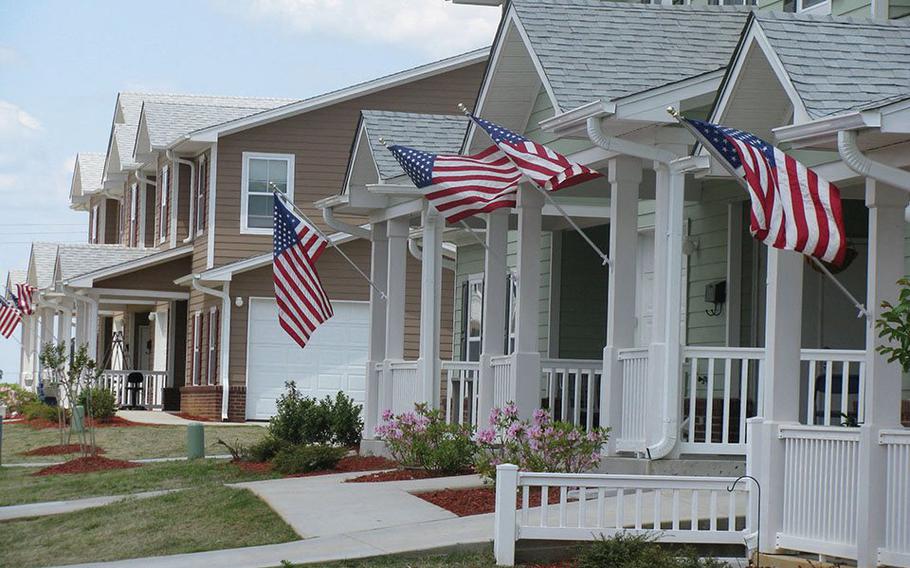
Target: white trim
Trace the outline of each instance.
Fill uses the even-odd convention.
[[[832,11],[832,4],[831,0],[825,0],[815,5],[808,7],[804,7],[805,0],[795,0],[795,5],[796,13],[801,14],[830,15]]]
[[[213,381],[217,378],[212,375],[212,362],[217,356],[220,360],[220,353],[215,354],[215,345],[220,334],[220,329],[218,334],[213,334],[213,320],[218,310],[216,306],[212,306],[209,310],[207,336],[206,369],[206,385],[210,385],[217,384]],[[220,317],[218,323],[220,328]]]
[[[464,345],[465,361],[479,361],[482,353],[483,339],[483,296],[485,292],[485,274],[482,272],[467,275],[467,298],[463,298],[462,305],[466,311],[462,315],[462,319],[461,323],[464,331]],[[481,314],[480,329],[478,335],[472,337],[470,334],[469,318],[471,299],[471,292],[472,286],[478,286],[481,294],[480,302],[481,308]],[[470,359],[470,346],[472,342],[477,344],[477,350],[478,358],[475,360]]]
[[[66,281],[65,285],[72,287],[85,288],[91,287],[95,281],[131,272],[138,269],[147,268],[173,259],[178,258],[192,254],[192,246],[184,246],[178,248],[168,249],[159,253],[155,253],[141,258],[125,262],[109,267],[81,275],[71,280]]]
[[[824,118],[798,124],[788,125],[772,129],[776,142],[789,142],[796,147],[803,147],[814,144],[832,143],[836,142],[838,132],[842,130],[850,130],[866,128],[881,128],[881,113],[877,111],[854,111],[849,113]]]
[[[140,182],[139,185],[139,210],[138,214],[139,230],[137,247],[141,248],[145,248],[146,227],[147,215],[147,184]]]
[[[193,313],[193,344],[190,386],[198,386],[201,373],[201,352],[200,348],[201,336],[201,312],[198,310]]]
[[[195,202],[194,218],[191,221],[194,230],[193,232],[197,237],[204,234],[205,229],[201,228],[204,223],[206,228],[208,226],[206,217],[208,213],[201,210],[200,203],[203,194],[202,191],[201,182],[203,178],[203,172],[207,164],[206,156],[203,153],[197,165],[197,178],[194,185],[196,189],[194,198]],[[208,200],[209,187],[206,187],[206,199]],[[200,214],[202,218],[203,223],[200,223]]]
[[[489,55],[489,48],[482,48],[462,54],[335,91],[296,102],[208,128],[198,130],[182,137],[170,145],[172,147],[186,140],[209,142],[216,142],[218,137],[227,135],[257,126],[273,122],[383,90],[417,81],[486,61]]]
[[[133,289],[96,288],[86,291],[90,297],[94,297],[107,296],[108,298],[113,297],[136,298],[171,300],[189,300],[189,292],[171,292],[151,290]]]
[[[98,221],[100,210],[100,206],[95,204],[92,208],[91,214],[92,216],[90,230],[90,242],[94,244],[97,242],[98,230]]]
[[[294,200],[294,177],[296,173],[295,154],[266,153],[262,152],[242,152],[241,184],[241,202],[240,225],[239,230],[240,234],[261,235],[272,235],[272,228],[252,228],[248,226],[248,213],[250,193],[248,188],[250,171],[249,162],[254,159],[269,160],[285,160],[287,169],[287,189],[286,196],[293,204]]]
[[[169,168],[169,164],[164,164],[161,173],[159,211],[159,225],[158,229],[159,235],[159,243],[163,243],[167,240],[166,229],[169,227],[168,220],[165,213],[169,212],[170,207],[168,202],[170,198],[170,191]]]
[[[136,183],[132,183],[130,189],[130,196],[129,229],[127,244],[131,247],[135,246],[134,237],[138,240],[136,236],[136,229],[135,225],[137,221],[137,203],[138,187]]]
[[[168,169],[173,177],[171,185],[171,208],[169,217],[170,229],[170,247],[177,247],[177,215],[179,202],[180,180],[180,163],[175,160],[171,164],[175,167]]]
[[[214,266],[215,246],[215,233],[214,229],[216,221],[216,186],[217,162],[217,155],[218,145],[214,144],[211,146],[209,170],[209,193],[208,198],[209,214],[207,227],[206,258],[206,268],[210,269]]]

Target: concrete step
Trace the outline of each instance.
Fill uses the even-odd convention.
[[[737,477],[745,473],[745,459],[729,457],[684,457],[677,459],[650,460],[632,457],[608,457],[603,459],[597,471],[601,473],[608,473],[632,475],[661,475]]]

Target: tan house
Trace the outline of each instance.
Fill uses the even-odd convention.
[[[362,109],[442,113],[476,97],[489,50],[479,50],[300,101],[255,98],[121,93],[116,103],[108,150],[101,160],[95,154],[81,160],[73,179],[71,206],[89,212],[89,242],[144,251],[125,262],[105,264],[77,273],[51,273],[41,287],[45,317],[33,319],[34,335],[44,338],[76,333],[76,343],[91,343],[98,358],[109,367],[102,379],[128,404],[126,385],[131,371],[142,373],[142,405],[176,410],[211,419],[268,419],[286,381],[294,380],[305,395],[321,397],[342,390],[361,402],[364,398],[369,320],[369,283],[332,247],[321,258],[317,269],[337,312],[301,351],[278,326],[272,280],[271,187],[278,186],[366,273],[370,274],[370,231],[359,228],[369,220],[356,215],[324,216],[312,203],[338,193],[343,184],[353,136]],[[416,257],[407,262],[408,300],[406,343],[409,353],[417,354],[420,264]],[[453,274],[447,271],[441,294],[453,299]],[[452,299],[441,314],[444,330],[451,330]],[[440,348],[451,350],[451,332],[444,331]]]

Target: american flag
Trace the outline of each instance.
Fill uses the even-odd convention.
[[[328,243],[319,231],[287,208],[276,192],[274,196],[274,218],[273,241],[274,246],[273,277],[280,325],[297,344],[304,348],[317,326],[333,316],[333,309],[316,271],[315,265]]]
[[[489,212],[502,207],[515,207],[517,190],[522,174],[503,152],[494,145],[477,154],[468,156],[434,154],[394,144],[388,148],[412,181],[448,222],[453,223],[479,213]]]
[[[12,335],[18,325],[21,321],[21,312],[16,308],[8,305],[4,303],[0,303],[0,333],[3,337],[8,338]]]
[[[682,118],[681,122],[702,142],[747,189],[751,202],[750,232],[754,237],[775,248],[797,251],[837,266],[843,263],[847,248],[839,190],[815,172],[775,147],[747,132],[707,122]]]
[[[16,294],[17,304],[22,313],[30,315],[34,313],[34,294],[37,289],[33,286],[26,283],[15,284],[16,288]]]
[[[492,139],[496,145],[526,177],[543,189],[550,191],[555,191],[581,183],[602,176],[599,173],[585,166],[573,162],[561,154],[541,144],[536,143],[501,126],[481,118],[470,116]]]

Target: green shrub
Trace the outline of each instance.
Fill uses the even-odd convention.
[[[301,395],[293,381],[285,383],[286,392],[278,398],[276,415],[270,420],[269,433],[272,438],[295,445],[306,444],[334,444],[348,446],[359,444],[363,424],[360,418],[360,406],[354,404],[353,400],[340,391],[334,400],[328,396],[321,401]]]
[[[270,461],[280,452],[293,446],[289,443],[268,435],[247,448],[245,454],[242,454],[240,459],[245,461],[262,462],[266,462]]]
[[[78,404],[84,407],[87,415],[102,421],[107,420],[115,416],[117,408],[114,394],[109,390],[99,387],[93,387],[83,390],[78,397]],[[91,409],[88,403],[89,397],[91,400]]]
[[[330,469],[334,468],[342,457],[346,454],[347,450],[343,448],[318,444],[311,444],[285,448],[279,451],[272,461],[274,470],[286,475],[297,474]]]
[[[54,422],[58,421],[58,408],[39,401],[34,401],[25,404],[22,408],[22,414],[29,420],[43,419]]]
[[[8,415],[11,416],[22,414],[24,405],[31,403],[39,402],[37,396],[32,392],[14,384],[4,384],[0,386],[0,405],[6,406]]]
[[[663,546],[655,542],[656,535],[643,534],[635,535],[621,532],[610,538],[600,538],[578,555],[575,568],[729,568],[729,565],[712,558],[700,558],[692,548],[676,548]]]
[[[416,404],[414,412],[408,412],[395,416],[388,410],[383,413],[383,423],[378,426],[376,430],[378,437],[385,442],[393,458],[402,465],[422,468],[435,473],[459,473],[470,469],[477,449],[472,439],[472,430],[469,425],[446,424],[442,411],[429,409],[425,404]]]

